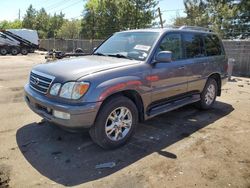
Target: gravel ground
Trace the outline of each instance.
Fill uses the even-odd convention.
[[[0,187],[57,187],[68,186],[114,188],[145,187],[242,187],[250,188],[250,79],[235,77],[223,87],[222,97],[219,97],[213,109],[208,111],[200,111],[190,105],[159,116],[140,124],[134,137],[128,144],[121,148],[111,151],[104,151],[92,142],[87,132],[74,134],[66,132],[48,123],[39,123],[41,118],[29,110],[23,99],[23,86],[27,81],[29,72],[34,65],[45,62],[43,55],[32,54],[27,56],[0,56],[0,153]],[[113,161],[116,165],[112,168],[96,169],[96,165]]]

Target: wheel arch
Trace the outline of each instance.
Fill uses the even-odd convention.
[[[214,73],[212,74],[207,78],[210,79],[208,78],[213,78],[217,83],[218,88],[217,95],[217,96],[221,96],[221,75],[218,73]]]
[[[139,93],[135,90],[131,89],[125,89],[127,90],[118,91],[115,93],[113,93],[105,98],[102,103],[99,109],[99,111],[100,111],[102,107],[107,101],[112,99],[114,97],[120,96],[124,96],[128,98],[135,104],[138,111],[139,121],[143,121],[144,119],[144,107],[142,98]]]

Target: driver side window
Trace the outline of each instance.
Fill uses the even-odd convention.
[[[172,60],[177,60],[182,59],[182,54],[181,39],[181,35],[179,34],[167,34],[163,39],[160,44],[158,50],[157,48],[157,53],[159,53],[161,51],[171,51],[172,53]]]

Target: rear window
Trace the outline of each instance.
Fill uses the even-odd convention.
[[[197,34],[189,33],[185,33],[187,34],[183,34],[183,39],[185,52],[186,58],[194,58],[203,57],[205,53],[204,52],[203,43],[201,35]]]
[[[219,38],[215,35],[206,35],[204,38],[205,45],[206,49],[206,52],[207,56],[212,56],[219,55],[223,54],[223,50],[221,46],[221,44]]]

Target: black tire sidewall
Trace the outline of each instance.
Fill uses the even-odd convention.
[[[2,55],[6,55],[8,52],[6,48],[1,48],[0,51],[1,56]],[[5,50],[5,53],[2,53],[2,50]]]
[[[17,48],[12,48],[11,51],[12,56],[13,55],[17,55],[19,52]],[[14,53],[13,54],[13,52],[14,52]]]
[[[27,55],[28,54],[28,50],[26,48],[22,48],[24,49],[21,49],[21,54],[23,55]]]
[[[218,86],[216,80],[212,78],[209,78],[207,82],[201,95],[201,100],[200,102],[201,108],[205,110],[210,108],[214,105],[217,95],[218,90]],[[205,100],[205,96],[207,92],[207,89],[212,83],[215,87],[215,96],[212,103],[209,105],[206,104]]]
[[[110,100],[106,103],[103,106],[100,110],[97,117],[94,127],[95,135],[94,141],[102,147],[106,149],[110,149],[118,147],[126,143],[133,134],[135,132],[137,121],[138,123],[138,111],[135,105],[130,99],[126,97],[120,96],[121,97],[116,97]],[[132,125],[130,130],[126,136],[122,139],[118,141],[113,141],[109,139],[105,132],[105,124],[108,117],[113,110],[120,107],[124,107],[128,108],[131,112],[132,118]]]

